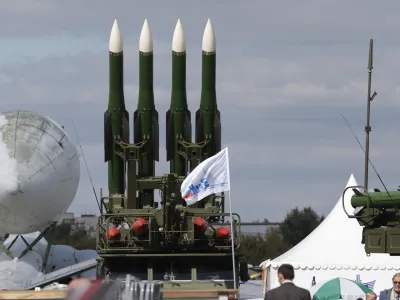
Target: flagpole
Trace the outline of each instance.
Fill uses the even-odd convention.
[[[228,191],[229,205],[230,220],[231,230],[231,238],[232,258],[233,271],[234,283],[234,289],[237,289],[236,278],[235,256],[234,245],[234,237],[235,239],[234,232],[233,222],[232,207],[231,197],[230,184],[230,175],[229,158],[228,147],[226,147],[227,162],[228,162],[227,166],[229,187]]]

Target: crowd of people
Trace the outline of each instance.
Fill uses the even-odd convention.
[[[280,285],[279,287],[267,291],[265,295],[264,300],[306,300],[317,299],[314,297],[312,298],[309,290],[296,286],[293,282],[295,275],[293,266],[289,264],[282,264],[278,269],[278,278]],[[400,273],[396,273],[392,278],[392,287],[384,290],[379,293],[379,300],[400,300]],[[366,293],[365,300],[377,300],[378,298],[377,294],[371,291],[371,292]],[[356,300],[363,300],[364,298],[360,298]]]

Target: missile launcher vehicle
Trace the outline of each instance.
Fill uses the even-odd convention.
[[[115,21],[111,32],[109,52],[110,70],[110,85],[108,109],[105,113],[104,142],[105,160],[109,165],[108,196],[101,195],[101,215],[98,222],[97,239],[97,249],[100,259],[97,269],[98,277],[111,279],[130,274],[143,280],[162,281],[164,291],[188,292],[195,291],[202,293],[217,292],[233,299],[238,297],[238,283],[248,281],[247,264],[237,251],[240,246],[240,216],[234,212],[230,227],[221,225],[230,214],[224,212],[224,194],[212,195],[192,205],[187,205],[180,192],[180,186],[187,175],[200,163],[221,150],[221,121],[216,99],[216,43],[211,21],[207,22],[203,38],[202,65],[202,88],[200,106],[195,118],[196,138],[192,143],[192,123],[186,95],[186,44],[181,20],[177,21],[172,44],[172,85],[170,109],[166,112],[166,147],[167,159],[170,163],[170,173],[160,176],[155,175],[155,162],[159,160],[159,134],[158,113],[155,107],[153,87],[153,43],[149,23],[145,20],[139,42],[139,91],[137,108],[132,119],[134,142],[130,143],[129,113],[125,109],[123,85],[123,43],[117,21]],[[190,188],[196,193],[202,188],[201,184]],[[155,201],[155,192],[160,194],[160,202]]]
[[[350,215],[346,212],[349,217],[356,218],[358,222],[363,228],[361,243],[365,245],[365,250],[368,255],[372,253],[388,253],[394,256],[400,255],[400,212],[398,207],[400,203],[400,190],[394,191],[381,191],[378,189],[374,189],[374,192],[369,192],[362,186],[354,186],[352,187],[347,187],[345,191],[349,189],[353,190],[354,194],[351,199],[351,205],[355,210],[354,215]]]
[[[369,134],[371,130],[370,121],[370,107],[371,103],[377,94],[376,92],[371,93],[371,81],[373,65],[373,40],[371,38],[369,48],[368,73],[367,119],[367,125],[365,126],[366,138],[366,145],[365,150],[361,145],[357,137],[353,134],[365,154],[365,163],[364,186],[350,186],[345,189],[342,196],[343,206],[345,212],[349,218],[355,218],[363,229],[361,243],[365,245],[365,251],[367,255],[374,253],[387,253],[393,256],[400,256],[400,213],[399,209],[400,201],[400,188],[396,191],[388,191],[382,179],[376,170],[369,157]],[[370,163],[384,188],[384,191],[374,188],[372,193],[368,188],[368,169]],[[354,194],[351,198],[351,205],[355,210],[352,216],[346,210],[344,201],[346,191],[352,190]],[[349,123],[345,120],[350,129]]]

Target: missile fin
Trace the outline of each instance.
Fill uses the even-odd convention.
[[[215,135],[214,139],[216,150],[218,153],[221,149],[221,125],[220,116],[220,112],[218,109],[215,116],[214,125],[214,135]]]
[[[196,111],[196,134],[195,132],[196,139],[196,143],[202,142],[204,137],[203,130],[203,118],[200,109]]]
[[[175,142],[175,138],[173,135],[173,121],[171,115],[171,110],[168,110],[166,114],[166,149],[167,161],[169,161],[173,158],[174,146]]]
[[[353,191],[356,195],[357,196],[364,196],[364,194],[362,193],[357,189],[354,188],[352,189]]]
[[[104,144],[105,162],[109,161],[111,159],[113,146],[112,133],[111,121],[110,118],[108,110],[104,113]]]
[[[159,112],[155,111],[154,112],[152,123],[152,136],[153,140],[152,142],[153,152],[153,156],[155,161],[159,161],[159,128],[158,117],[158,113]]]
[[[140,142],[142,140],[141,133],[141,116],[138,112],[138,110],[137,109],[134,113],[134,120],[133,124],[134,128],[134,142],[135,144]]]
[[[122,137],[122,141],[126,143],[129,143],[130,138],[129,135],[130,131],[129,124],[129,114],[126,109],[125,111],[124,109],[123,116],[123,120]]]

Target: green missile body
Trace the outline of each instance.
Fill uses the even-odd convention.
[[[187,142],[191,142],[191,114],[188,109],[186,89],[186,45],[182,25],[180,20],[178,20],[174,32],[172,44],[172,85],[170,109],[166,112],[166,143],[167,161],[170,161],[170,173],[175,173],[181,176],[186,176],[188,171],[187,166],[183,157],[177,153],[177,140],[183,140]]]
[[[400,191],[396,191],[384,192],[378,191],[380,192],[375,192],[367,194],[359,192],[352,196],[351,200],[351,204],[353,208],[361,207],[380,208],[378,209],[385,208],[392,208],[396,206],[400,206]]]
[[[137,143],[148,140],[145,146],[146,154],[139,160],[138,177],[150,177],[155,175],[155,161],[159,161],[159,134],[158,113],[155,108],[153,85],[153,49],[152,34],[147,20],[145,20],[140,37],[139,46],[139,87],[138,104],[137,109],[134,113],[134,142]],[[154,202],[154,190],[146,190],[138,196],[143,207],[152,207]]]
[[[196,113],[196,144],[206,140],[209,140],[206,152],[206,158],[214,155],[221,150],[221,129],[220,112],[217,107],[216,90],[216,48],[215,37],[211,22],[212,21],[208,20],[203,36],[202,49],[202,83],[200,109]],[[213,194],[197,204],[199,207],[203,207],[215,206]]]
[[[210,145],[208,149],[207,157],[214,155],[221,150],[221,129],[220,112],[217,107],[216,90],[216,47],[214,34],[210,20],[208,20],[203,36],[202,55],[202,84],[200,108],[196,113],[196,142],[198,143],[210,139]]]
[[[125,142],[129,142],[129,115],[125,107],[123,83],[123,46],[122,39],[117,20],[115,20],[110,36],[109,51],[109,99],[108,108],[104,115],[104,139],[105,161],[108,162],[108,186],[110,195],[117,194],[124,194],[125,190],[125,165],[123,160],[114,153],[113,142],[115,138],[119,138]]]

